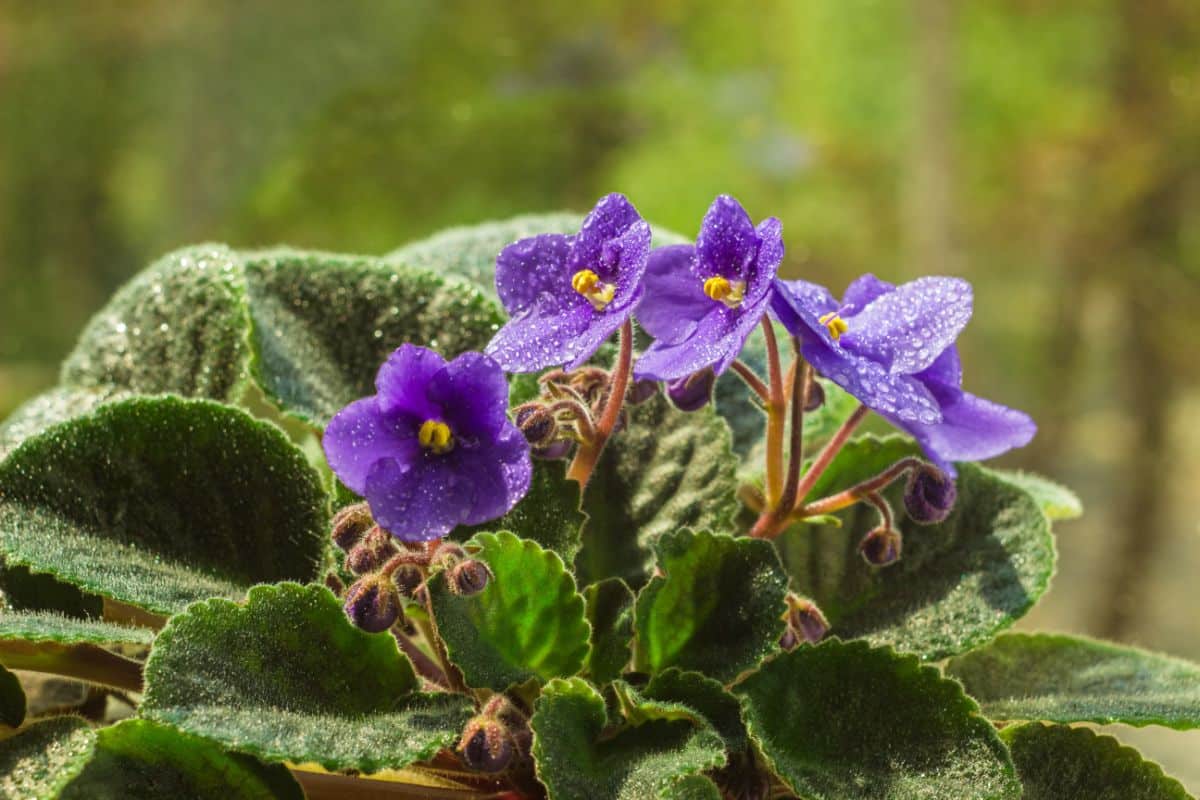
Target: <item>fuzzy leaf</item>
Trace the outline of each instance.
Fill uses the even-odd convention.
[[[20,682],[16,675],[0,664],[0,731],[4,727],[15,728],[21,725],[25,718],[26,710],[26,698]]]
[[[290,413],[322,428],[336,412],[354,400],[374,393],[374,379],[379,367],[394,349],[406,342],[429,347],[449,358],[468,350],[481,350],[503,320],[498,304],[466,285],[446,281],[433,273],[389,266],[377,259],[287,250],[245,254],[247,291],[252,319],[253,371],[267,395]]]
[[[128,690],[140,686],[142,677],[140,663],[113,652],[106,648],[147,647],[153,640],[155,632],[146,628],[128,627],[98,620],[86,620],[45,613],[0,613],[0,661],[12,668],[35,670]]]
[[[1178,729],[1200,728],[1200,665],[1131,647],[1074,636],[1018,633],[1003,635],[983,647],[952,660],[946,668],[982,706],[987,717],[1000,720],[1046,720],[1056,722],[1124,723],[1135,726],[1162,725]]]
[[[1091,800],[1193,800],[1176,780],[1165,775],[1159,765],[1143,759],[1136,749],[1122,745],[1115,739],[1084,728],[1032,723],[1005,729],[1001,735],[1009,747],[1024,789],[1023,800],[1064,800],[1076,798]]]
[[[482,591],[472,596],[459,596],[449,589],[445,572],[434,577],[428,584],[435,618],[451,659],[461,671],[468,686],[502,691],[515,684],[574,675],[582,669],[590,649],[584,599],[578,594],[573,578],[557,554],[506,532],[478,534],[468,545],[468,550],[479,548],[474,556],[488,565],[494,576]]]
[[[1022,795],[1011,762],[995,730],[956,682],[942,678],[937,670],[887,648],[873,648],[863,642],[844,643],[835,639],[781,654],[733,688],[741,696],[748,730],[776,772],[796,794],[812,800],[1005,800]]]
[[[140,714],[269,761],[317,762],[327,769],[372,771],[404,767],[454,743],[471,713],[471,703],[458,695],[417,693],[418,680],[390,634],[367,634],[349,623],[335,597],[325,587],[285,583],[253,588],[244,606],[220,598],[198,603],[172,619],[158,636],[146,667],[146,693]]]
[[[73,618],[46,612],[14,612],[2,611],[0,615],[0,641],[23,641],[35,643],[51,643],[64,645],[81,644],[94,644],[103,646],[122,645],[150,645],[154,640],[155,632],[149,628],[120,625],[100,620]]]
[[[631,426],[615,436],[606,449],[585,491],[584,509],[590,517],[584,527],[583,547],[576,559],[577,576],[584,585],[610,577],[620,577],[636,589],[645,583],[652,560],[651,545],[662,534],[685,526],[718,530],[728,529],[738,508],[736,466],[727,424],[709,408],[688,414],[672,409],[662,396],[631,409]]]
[[[628,666],[632,656],[633,616],[634,595],[626,584],[618,578],[610,578],[587,587],[583,592],[586,603],[587,618],[591,628],[591,649],[587,663],[586,673],[595,684],[602,685],[619,678]]]
[[[701,714],[714,728],[722,738],[728,751],[735,752],[743,750],[749,745],[738,699],[726,690],[723,684],[698,672],[686,671],[670,668],[653,676],[641,693],[646,699],[661,702],[682,704]]]
[[[246,341],[247,321],[239,257],[223,245],[202,245],[178,250],[160,259],[125,285],[89,323],[62,369],[63,385],[75,388],[117,389],[146,394],[166,392],[222,400],[236,398],[244,383],[249,354]]]
[[[610,728],[603,698],[585,680],[551,680],[537,701],[531,723],[534,734],[533,753],[539,780],[547,788],[550,800],[649,800],[653,798],[706,797],[702,794],[676,792],[673,787],[681,779],[724,764],[725,756],[721,739],[702,718],[683,710],[678,713],[657,703],[643,701],[634,693],[629,694],[637,703],[633,710],[641,717],[640,724],[628,724]]]
[[[1083,514],[1082,502],[1076,494],[1068,488],[1037,474],[1015,470],[997,470],[996,474],[1008,482],[1016,484],[1031,494],[1052,521],[1077,519]]]
[[[93,754],[96,734],[81,717],[59,716],[32,725],[10,738],[0,740],[0,798],[7,800],[53,800],[79,774]]]
[[[177,612],[193,600],[214,596],[241,597],[254,582],[313,577],[324,544],[325,496],[318,476],[278,429],[231,408],[207,401],[161,397],[132,399],[106,405],[91,414],[54,427],[20,445],[0,467],[0,546],[7,564],[51,574],[86,591],[162,613]]]
[[[635,662],[638,669],[653,673],[671,667],[699,671],[726,683],[776,650],[785,628],[787,578],[770,543],[765,541],[685,529],[661,536],[655,544],[659,569],[666,575],[654,577],[638,595],[635,618],[636,641]]]
[[[579,482],[566,478],[566,463],[562,461],[535,461],[530,489],[516,507],[503,517],[480,526],[457,528],[452,537],[462,542],[479,531],[507,530],[524,539],[532,540],[548,550],[556,552],[566,564],[571,564],[581,545],[581,529],[587,518],[580,509],[581,501]]]
[[[884,569],[867,566],[856,549],[864,534],[879,523],[875,510],[859,504],[840,514],[844,526],[794,526],[775,541],[796,591],[814,599],[831,623],[833,633],[847,639],[860,637],[932,660],[958,654],[986,642],[1023,615],[1046,590],[1054,570],[1055,552],[1047,518],[1029,493],[974,464],[960,464],[957,505],[945,522],[930,526],[919,526],[900,516],[904,542],[902,560]],[[899,486],[886,495],[901,510]]]
[[[77,618],[94,618],[103,614],[103,599],[92,595],[86,595],[75,586],[56,580],[51,574],[31,572],[26,566],[5,565],[0,568],[0,588],[3,592],[5,609],[20,611],[41,611],[54,612]]]
[[[101,404],[120,395],[120,392],[91,389],[77,389],[56,387],[27,401],[15,410],[0,426],[0,459],[4,458],[24,440],[60,422],[89,413]]]

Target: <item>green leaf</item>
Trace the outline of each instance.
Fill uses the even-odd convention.
[[[734,753],[746,749],[749,743],[738,699],[726,689],[721,682],[697,672],[669,668],[653,676],[641,693],[649,700],[685,705],[702,715],[714,728],[724,741],[727,750]]]
[[[710,407],[688,414],[674,410],[662,396],[630,409],[631,425],[611,440],[593,474],[584,496],[584,509],[589,518],[584,527],[583,547],[576,559],[577,576],[584,585],[610,577],[620,577],[636,589],[645,583],[651,563],[651,544],[662,534],[686,526],[718,530],[729,529],[737,509],[737,461],[731,450],[729,427]]]
[[[459,695],[417,693],[418,680],[390,634],[368,634],[350,624],[335,597],[326,587],[283,584],[253,588],[244,606],[220,598],[198,603],[173,618],[158,636],[146,667],[146,692],[140,714],[269,761],[317,762],[327,769],[371,771],[402,767],[427,758],[455,742],[472,711],[471,702]]]
[[[741,696],[748,731],[776,772],[796,794],[812,800],[942,800],[1000,800],[1020,797],[1020,788],[1006,750],[992,726],[956,682],[942,678],[936,669],[887,648],[873,648],[863,642],[844,643],[833,638],[815,646],[804,645],[771,660],[733,689]]]
[[[445,280],[434,273],[390,266],[377,259],[287,250],[245,254],[247,289],[252,319],[253,371],[265,392],[289,413],[321,427],[342,407],[373,392],[376,372],[393,350],[406,342],[429,347],[448,357],[483,348],[504,320],[497,304],[466,284]]]
[[[684,778],[722,765],[726,759],[720,738],[702,718],[663,707],[659,703],[641,701],[634,692],[630,695],[638,704],[634,710],[645,719],[639,724],[627,724],[610,727],[603,699],[585,680],[551,680],[537,701],[531,722],[534,738],[532,749],[539,781],[547,788],[550,800],[648,800],[652,798],[706,797],[694,794],[678,793],[672,787]]]
[[[535,460],[530,488],[522,500],[505,516],[481,526],[461,527],[455,530],[453,538],[462,542],[481,531],[507,530],[521,538],[535,541],[545,549],[554,551],[568,564],[572,563],[581,545],[581,529],[587,518],[580,508],[581,500],[579,483],[566,477],[566,462],[559,460],[551,461]]]
[[[1193,800],[1180,783],[1166,775],[1158,765],[1144,759],[1135,749],[1122,745],[1113,737],[1100,735],[1089,729],[1032,723],[1005,729],[1001,735],[1009,747],[1024,789],[1023,800],[1064,800],[1076,798],[1091,800]]]
[[[62,368],[63,385],[76,388],[120,389],[145,394],[168,392],[189,396],[226,400],[237,397],[245,381],[248,356],[246,333],[248,328],[240,263],[237,255],[222,245],[201,245],[175,251],[155,263],[124,286],[90,322]]]
[[[478,534],[467,546],[469,551],[477,549],[474,556],[488,565],[494,575],[484,590],[470,597],[454,594],[447,585],[447,574],[441,573],[428,582],[436,624],[452,661],[461,670],[468,686],[501,691],[534,678],[542,681],[576,674],[584,665],[590,649],[584,599],[577,593],[575,582],[557,554],[506,532]]]
[[[4,458],[24,440],[56,424],[78,416],[83,416],[120,393],[108,391],[56,387],[29,400],[15,410],[0,426],[0,459]]]
[[[1036,474],[1017,470],[996,470],[996,474],[1003,479],[1024,489],[1033,496],[1046,514],[1053,521],[1075,519],[1083,515],[1082,502],[1074,492],[1062,485]]]
[[[945,522],[923,527],[904,519],[900,525],[904,538],[903,559],[887,568],[869,567],[856,550],[865,532],[879,524],[875,510],[861,504],[841,513],[843,527],[794,526],[775,541],[796,591],[813,599],[831,622],[833,633],[847,639],[861,637],[933,660],[961,653],[988,641],[1026,612],[1046,590],[1054,570],[1055,552],[1048,521],[1030,494],[975,464],[959,464],[957,505]],[[895,487],[887,495],[898,509],[902,487]]]
[[[20,641],[68,645],[77,644],[94,644],[103,646],[124,645],[150,645],[155,637],[155,632],[149,628],[126,626],[98,620],[73,618],[46,612],[7,612],[0,612],[0,641]]]
[[[591,648],[585,670],[592,681],[601,686],[620,677],[629,665],[632,655],[634,594],[620,578],[611,578],[586,587],[583,593],[586,603],[587,620],[591,628]]]
[[[0,730],[4,727],[16,728],[24,721],[26,713],[26,698],[20,682],[15,674],[2,666],[0,666]]]
[[[31,572],[26,566],[4,565],[0,569],[0,590],[4,591],[4,608],[17,611],[32,610],[55,612],[77,618],[98,617],[103,614],[103,599],[92,595],[86,595],[74,586],[59,581],[49,574]]]
[[[714,782],[703,775],[693,774],[679,779],[669,786],[661,796],[667,800],[722,800],[721,792]]]
[[[637,598],[635,622],[636,637],[635,660],[638,669],[654,673],[672,666],[699,671],[725,682],[757,664],[776,649],[785,628],[787,578],[770,543],[765,541],[685,529],[661,536],[655,544],[661,576],[653,577]]]
[[[1177,729],[1200,728],[1200,665],[1131,647],[1079,637],[1048,634],[1005,634],[981,648],[954,659],[947,665],[947,672],[960,680],[990,718],[1002,720],[1046,720],[1056,722],[1124,723],[1135,726],[1162,725]]]
[[[0,661],[12,668],[46,672],[130,691],[139,691],[142,683],[141,664],[105,649],[126,646],[145,647],[154,639],[154,632],[145,628],[127,627],[97,620],[86,620],[45,613],[0,613]]]
[[[12,737],[0,741],[0,798],[15,800],[53,800],[78,775],[92,755],[95,744],[95,733],[81,717],[59,716],[30,726]]]
[[[88,592],[169,615],[195,600],[212,596],[242,597],[249,586],[262,581],[312,578],[325,541],[325,495],[318,476],[276,427],[255,421],[241,411],[207,401],[162,397],[131,399],[103,406],[92,414],[58,425],[23,443],[0,467],[0,546],[6,563],[53,575]]]

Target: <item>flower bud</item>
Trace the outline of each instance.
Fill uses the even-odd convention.
[[[491,570],[484,562],[474,559],[468,559],[460,562],[450,570],[447,577],[449,587],[454,594],[465,596],[471,596],[483,591],[493,576]]]
[[[403,597],[414,598],[424,579],[422,572],[415,564],[401,564],[392,574],[392,579],[399,594]]]
[[[779,641],[779,645],[783,650],[788,651],[792,650],[800,643],[800,639],[795,630],[789,625],[785,630]]]
[[[931,467],[914,469],[910,474],[906,486],[903,501],[909,517],[919,524],[931,524],[943,521],[948,516],[954,505],[957,493],[955,482],[942,472]]]
[[[889,566],[900,559],[902,547],[902,538],[899,532],[891,529],[880,527],[869,532],[859,544],[859,550],[863,557],[869,564],[880,567]]]
[[[788,618],[789,626],[795,630],[799,638],[803,641],[814,644],[822,640],[829,630],[829,624],[821,611],[811,600],[794,596],[789,598],[789,614]]]
[[[813,412],[820,408],[825,402],[825,391],[821,383],[813,377],[809,382],[807,400],[804,411],[809,412]]]
[[[380,568],[386,561],[399,552],[398,548],[392,536],[377,526],[367,532],[360,542],[352,547],[347,555],[345,565],[347,570],[357,575],[364,575]]]
[[[515,748],[508,730],[494,718],[478,715],[467,724],[458,746],[464,761],[471,768],[490,773],[497,773],[506,769],[513,760]]]
[[[337,547],[347,552],[359,542],[367,531],[375,524],[367,503],[363,502],[344,507],[333,517],[331,538]]]
[[[368,575],[355,582],[347,592],[344,603],[344,610],[350,620],[354,625],[367,632],[376,633],[387,630],[399,619],[401,611],[400,599],[390,578],[377,575]]]
[[[635,406],[646,402],[657,396],[659,389],[659,385],[657,381],[646,379],[634,381],[627,394],[626,405]]]
[[[546,447],[531,450],[531,456],[544,460],[555,460],[565,458],[572,446],[572,441],[565,439],[560,439],[554,441]]]
[[[711,368],[706,368],[690,375],[667,383],[667,395],[673,405],[680,410],[686,412],[694,412],[711,402],[716,376]]]
[[[521,430],[530,446],[535,449],[545,448],[553,444],[558,434],[558,425],[552,412],[544,405],[536,402],[526,404],[518,408],[515,417],[515,424]]]

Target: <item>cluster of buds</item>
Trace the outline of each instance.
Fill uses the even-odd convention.
[[[790,650],[802,643],[815,644],[822,640],[829,630],[829,623],[815,603],[794,593],[788,593],[786,600],[788,609],[784,616],[787,626],[780,640],[780,646],[785,650]]]
[[[518,759],[528,755],[532,737],[528,715],[504,694],[495,694],[484,704],[479,714],[472,718],[465,727],[457,747],[465,764],[473,769],[489,773],[497,773],[505,771]]]

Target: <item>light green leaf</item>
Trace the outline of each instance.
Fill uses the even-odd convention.
[[[1144,759],[1135,749],[1122,745],[1112,737],[1100,735],[1089,729],[1032,723],[1006,729],[1000,734],[1009,747],[1024,789],[1024,800],[1181,800],[1193,800],[1177,781],[1165,775],[1158,765]]]
[[[466,284],[445,280],[434,273],[390,266],[377,259],[282,249],[244,254],[247,290],[252,320],[253,372],[268,396],[291,414],[322,428],[336,412],[354,400],[375,393],[374,378],[380,366],[394,349],[406,342],[432,348],[448,358],[469,350],[482,350],[504,319],[497,304]]]
[[[655,544],[661,576],[653,577],[637,597],[635,661],[637,669],[653,673],[671,667],[698,671],[727,683],[777,649],[785,627],[787,578],[770,543],[766,541],[685,529],[661,536]]]
[[[804,645],[775,657],[733,689],[742,699],[747,728],[766,758],[793,792],[813,800],[1015,800],[1022,795],[1011,761],[995,730],[956,682],[942,678],[935,668],[921,665],[915,657],[900,655],[890,648],[873,648],[863,642],[844,643],[833,638],[815,646]]]
[[[532,679],[545,680],[577,674],[584,665],[590,649],[584,598],[578,594],[573,578],[557,554],[506,532],[478,534],[468,545],[468,550],[492,569],[493,577],[483,591],[469,597],[452,593],[443,572],[429,581],[429,590],[437,626],[453,663],[461,670],[468,686],[501,691]]]
[[[0,740],[0,797],[4,800],[55,800],[63,789],[79,774],[93,754],[96,734],[81,717],[60,716],[32,725],[10,738]]]
[[[1082,502],[1076,494],[1068,488],[1037,474],[1015,470],[996,470],[996,474],[1003,479],[1020,486],[1032,495],[1052,521],[1075,519],[1083,515]]]
[[[350,624],[335,597],[325,587],[283,584],[253,588],[244,606],[219,598],[192,605],[187,611],[172,618],[157,639],[146,667],[146,693],[140,714],[269,761],[316,762],[328,769],[372,771],[405,767],[455,743],[473,708],[462,695],[418,693],[416,676],[389,633],[368,634]]]
[[[680,714],[657,703],[629,694],[638,704],[634,709],[643,719],[640,724],[609,725],[603,698],[585,680],[551,680],[537,701],[531,724],[534,733],[533,752],[538,778],[548,790],[549,800],[650,800],[654,798],[706,797],[702,794],[677,794],[673,786],[688,776],[721,766],[726,759],[721,739],[701,717],[684,713]]]
[[[1056,722],[1124,723],[1135,726],[1162,725],[1178,729],[1200,728],[1200,665],[1136,648],[1062,634],[1004,634],[985,646],[950,661],[946,670],[960,680],[990,718],[1002,720],[1046,720]]]
[[[241,597],[254,582],[314,577],[325,539],[326,499],[318,476],[276,427],[254,420],[238,410],[207,401],[160,397],[132,399],[106,405],[89,415],[58,425],[23,443],[0,467],[0,546],[6,563],[53,575],[90,593],[105,596],[159,613],[174,613],[194,600],[212,596]]]
[[[4,727],[15,728],[21,725],[25,718],[26,710],[26,698],[20,682],[15,674],[2,666],[0,666],[0,731]]]
[[[462,542],[481,531],[507,530],[524,539],[533,540],[545,549],[555,551],[566,564],[571,564],[581,544],[581,529],[587,517],[580,509],[581,499],[579,483],[566,477],[566,463],[560,460],[552,461],[535,460],[530,489],[518,504],[506,515],[485,525],[457,528],[452,537]]]
[[[728,530],[739,505],[737,498],[736,459],[731,450],[729,427],[708,407],[689,414],[672,409],[662,396],[630,409],[631,425],[611,439],[584,493],[584,511],[590,516],[584,527],[583,547],[576,559],[577,576],[584,585],[610,577],[620,577],[636,589],[645,583],[652,562],[651,545],[662,534],[685,526],[718,530]]]
[[[76,347],[63,365],[62,382],[67,387],[106,390],[116,389],[145,394],[166,392],[223,400],[237,397],[245,379],[249,353],[246,340],[248,326],[239,257],[221,244],[183,248],[164,257],[126,284],[87,325]]]
[[[1055,563],[1054,544],[1046,517],[1030,494],[975,464],[959,464],[957,505],[945,522],[923,527],[905,519],[899,524],[904,535],[903,558],[887,568],[869,567],[856,550],[865,532],[879,524],[875,510],[861,504],[841,513],[843,528],[794,526],[775,541],[796,591],[813,599],[831,622],[833,633],[847,639],[861,637],[933,660],[961,653],[989,640],[1027,612],[1048,587]],[[887,495],[900,510],[900,487],[896,486]]]
[[[79,619],[48,612],[5,612],[0,612],[0,641],[22,641],[38,643],[53,643],[66,645],[89,643],[103,646],[122,645],[150,645],[154,640],[155,632],[149,628],[120,625],[95,619]]]
[[[586,587],[583,593],[586,602],[587,618],[591,628],[591,649],[587,663],[586,672],[594,684],[602,685],[619,678],[629,665],[632,654],[634,594],[620,578],[611,578]]]

